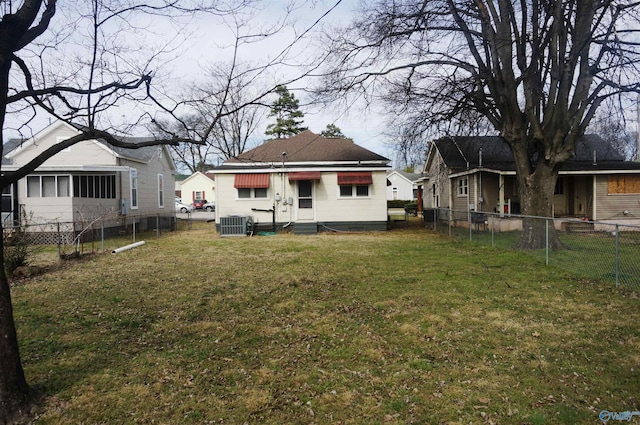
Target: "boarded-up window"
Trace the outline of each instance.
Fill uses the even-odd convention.
[[[640,194],[640,176],[636,175],[609,175],[608,178],[608,194]]]

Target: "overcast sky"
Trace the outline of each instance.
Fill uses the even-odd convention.
[[[141,27],[146,25],[156,33],[160,39],[171,39],[173,31],[184,36],[174,47],[172,51],[163,57],[162,66],[153,69],[158,77],[154,82],[181,89],[202,80],[208,68],[222,62],[229,62],[233,51],[231,47],[235,38],[231,29],[232,19],[209,15],[192,18],[177,31],[175,26],[162,22],[157,18],[149,17],[149,23],[140,23]],[[358,0],[321,0],[307,1],[297,0],[297,6],[288,17],[289,26],[281,30],[276,36],[267,38],[261,42],[241,46],[239,53],[240,61],[255,64],[267,63],[280,55],[285,47],[293,45],[286,55],[288,64],[302,63],[314,55],[318,41],[317,32],[324,28],[347,24],[358,7]],[[330,123],[337,125],[347,137],[351,137],[358,144],[375,152],[391,158],[391,153],[384,144],[385,118],[371,111],[365,112],[358,104],[348,108],[338,108],[337,104],[324,109],[308,104],[309,99],[304,90],[311,81],[301,80],[287,86],[300,101],[302,111],[305,115],[303,124],[318,134]],[[259,10],[255,10],[241,32],[246,33],[264,29],[284,20],[284,11],[290,0],[261,1]],[[295,66],[281,66],[265,75],[264,88],[281,82],[280,78],[296,78],[301,71]],[[47,116],[33,122],[32,126],[34,133],[45,127],[51,121]],[[263,124],[255,133],[256,142],[265,138],[264,131],[270,120],[266,117]],[[68,25],[73,19],[63,17],[61,10],[55,17],[58,25]],[[146,35],[145,39],[135,40],[141,45],[153,43],[152,36]],[[5,137],[16,137],[15,133],[5,132]],[[127,115],[120,110],[114,110],[114,114]],[[10,114],[6,121],[11,124],[13,118]],[[304,38],[298,36],[308,30]]]

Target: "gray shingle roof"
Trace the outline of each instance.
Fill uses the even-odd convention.
[[[284,160],[290,162],[342,162],[375,161],[387,162],[390,160],[375,153],[357,145],[351,139],[339,138],[326,138],[307,130],[287,139],[276,139],[270,140],[255,148],[225,161],[224,165],[236,165],[240,163],[250,163],[254,162],[265,163],[281,163],[283,159],[283,153],[286,153]]]
[[[515,166],[510,149],[506,142],[499,136],[472,136],[470,137],[450,137],[438,139],[434,143],[449,168],[456,170],[480,167],[480,152],[482,152],[482,167],[514,172]],[[576,143],[576,156],[561,166],[561,170],[610,169],[640,169],[640,163],[625,161],[624,156],[614,149],[611,144],[598,135],[590,134],[580,137]],[[594,151],[596,160],[594,166]]]

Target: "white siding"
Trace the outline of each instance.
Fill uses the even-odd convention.
[[[93,165],[116,165],[116,159],[114,155],[97,142],[93,141],[84,141],[71,146],[68,150],[64,150],[55,155],[44,162],[43,166],[60,166],[83,165],[89,163]],[[15,165],[24,165],[48,148],[58,143],[58,138],[65,139],[78,134],[64,125],[57,131],[49,133],[34,143],[24,147],[13,159]]]
[[[415,200],[413,192],[414,188],[414,184],[406,179],[402,176],[396,173],[390,173],[387,178],[392,185],[386,187],[387,191],[387,200],[392,200],[394,199],[411,201],[410,200]],[[397,198],[393,197],[394,188],[398,189],[397,190]]]
[[[193,193],[198,192],[204,193],[204,199],[211,201],[215,199],[214,187],[215,183],[205,175],[201,173],[196,173],[183,181],[181,185],[181,198],[184,203],[189,204],[194,200]]]
[[[321,222],[353,222],[386,221],[387,217],[386,198],[386,171],[372,171],[373,184],[369,188],[369,197],[340,198],[336,172],[322,172],[320,180],[314,182],[314,195],[313,199],[314,221]],[[270,185],[267,199],[237,199],[237,191],[234,187],[234,174],[216,174],[216,217],[238,214],[252,214],[258,223],[272,223],[272,212],[252,211],[253,208],[267,210],[273,208],[276,193],[280,195],[281,199],[276,208],[276,223],[296,222],[298,215],[297,204],[297,182],[289,182],[287,173],[276,173],[270,173]],[[293,198],[293,205],[283,205],[283,201],[289,198]]]

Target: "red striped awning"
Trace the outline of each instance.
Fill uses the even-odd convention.
[[[268,172],[267,174],[236,174],[234,181],[234,187],[239,189],[244,188],[269,188],[269,176]]]
[[[305,172],[292,172],[288,173],[288,177],[289,181],[312,180],[320,180],[321,176],[321,175],[320,171],[309,171]]]
[[[373,183],[372,179],[372,175],[371,171],[366,171],[364,172],[338,172],[337,177],[338,185],[368,185]]]

